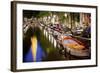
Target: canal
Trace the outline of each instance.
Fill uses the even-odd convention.
[[[47,37],[50,37],[48,35],[46,36],[44,34],[42,29],[41,31],[38,27],[34,27],[33,29],[33,27],[29,27],[29,28],[23,38],[23,60],[24,64],[26,62],[34,62],[49,61],[62,61],[67,60],[65,61],[70,60],[75,60],[88,59],[86,58],[82,58],[70,55],[70,53],[65,53],[62,47],[58,48],[60,47],[55,47],[53,42],[52,44],[49,39]]]

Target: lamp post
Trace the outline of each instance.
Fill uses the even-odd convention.
[[[65,13],[64,16],[67,17],[67,13]]]
[[[67,13],[64,14],[65,18],[64,24],[66,25],[67,23],[66,24]]]
[[[52,21],[53,25],[55,23],[55,19],[56,15],[53,15]]]

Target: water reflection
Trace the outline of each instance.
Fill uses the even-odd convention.
[[[24,49],[23,58],[23,62],[34,62],[37,61],[35,62],[42,61],[45,56],[45,53],[42,48],[40,44],[39,37],[40,39],[39,34],[39,30],[36,28],[34,28],[30,27],[27,32],[26,35],[27,35],[24,39],[23,44],[24,42],[23,47],[24,45],[23,51]],[[25,43],[25,41],[26,41],[26,42]],[[25,46],[26,46],[26,47],[25,48]]]

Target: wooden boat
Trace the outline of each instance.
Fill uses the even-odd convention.
[[[83,43],[74,38],[73,38],[70,36],[63,36],[62,40],[61,41],[64,48],[66,52],[71,54],[72,55],[82,57],[88,57],[89,55],[89,49],[86,48],[84,44],[83,46]]]

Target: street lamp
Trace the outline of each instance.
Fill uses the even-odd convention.
[[[67,17],[67,13],[65,13],[64,16]]]
[[[57,15],[53,15],[53,18],[57,17],[55,16]]]
[[[53,25],[55,23],[55,19],[56,15],[53,15],[52,21]]]
[[[67,24],[66,20],[67,16],[67,13],[64,14],[65,17],[64,24]]]

